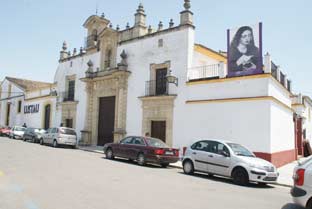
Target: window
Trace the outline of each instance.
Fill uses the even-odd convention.
[[[20,113],[21,113],[22,101],[20,101],[22,100],[18,101],[18,107],[17,112]]]
[[[136,137],[134,138],[132,143],[136,145],[145,145],[145,143],[143,139],[138,137]]]
[[[133,138],[132,137],[128,137],[124,139],[119,143],[124,144],[131,144]]]
[[[199,142],[198,142],[193,145],[192,146],[191,148],[195,150],[204,151],[206,151],[207,153],[209,145],[207,141],[201,141]]]
[[[225,145],[221,143],[217,143],[217,154],[222,155],[223,152],[227,153],[229,157],[230,153],[228,149]]]
[[[68,101],[74,101],[75,91],[75,80],[68,80]]]
[[[163,39],[159,39],[158,42],[158,47],[163,47]]]
[[[69,128],[73,128],[73,119],[66,119],[66,121],[65,126]]]

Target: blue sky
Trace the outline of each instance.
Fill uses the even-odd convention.
[[[135,11],[139,3],[143,3],[147,16],[147,24],[151,24],[155,28],[160,20],[166,27],[171,17],[177,25],[179,21],[179,12],[183,10],[183,0],[126,0],[52,0],[1,0],[0,15],[0,38],[1,42],[0,59],[0,80],[7,76],[46,81],[53,81],[54,74],[58,64],[59,53],[63,41],[66,40],[71,51],[74,47],[78,48],[83,45],[86,32],[82,25],[89,16],[95,14],[97,4],[98,6],[98,14],[105,13],[106,18],[110,19],[115,27],[118,23],[121,28],[125,28],[127,22],[133,25]],[[263,22],[263,52],[269,52],[273,60],[292,81],[294,90],[312,96],[312,87],[311,83],[312,71],[310,60],[312,44],[312,29],[311,25],[312,17],[312,0],[264,0],[258,1],[248,0],[220,0],[216,1],[206,0],[191,0],[193,14],[196,28],[196,42],[203,44],[215,50],[226,50],[226,29],[244,25],[253,24],[259,21]]]

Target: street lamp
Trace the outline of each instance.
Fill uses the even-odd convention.
[[[177,87],[178,85],[178,78],[172,75],[171,74],[172,71],[170,69],[166,76],[166,79],[168,83],[172,83],[176,85]]]

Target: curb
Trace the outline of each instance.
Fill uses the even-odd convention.
[[[81,148],[83,147],[78,147],[79,150],[90,152],[99,154],[103,154],[103,152],[101,151],[87,149]],[[270,185],[284,186],[282,187],[292,188],[292,185],[285,184],[281,183],[275,183]],[[182,169],[182,167],[175,165],[169,165],[169,167],[178,169]]]

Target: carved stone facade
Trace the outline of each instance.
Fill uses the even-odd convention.
[[[126,132],[126,122],[127,100],[128,78],[130,74],[130,71],[111,70],[100,76],[92,78],[84,78],[80,80],[86,82],[87,100],[86,118],[85,127],[82,133],[82,139],[85,144],[89,144],[96,145],[98,138],[98,130],[99,108],[99,101],[101,97],[106,97],[115,96],[116,99],[115,104],[115,111],[114,134],[114,140],[115,142],[121,139],[125,136]]]
[[[76,101],[72,101],[74,102],[63,102],[62,105],[62,120],[61,120],[64,125],[66,124],[66,120],[71,118],[73,127],[71,128],[76,128],[75,126],[76,122],[77,106],[78,102]]]
[[[177,96],[173,95],[171,96],[163,96],[145,97],[141,97],[142,105],[143,116],[142,119],[142,134],[147,133],[151,133],[151,125],[152,121],[166,121],[166,144],[170,146],[174,145],[173,144],[173,117],[174,101],[176,97]]]

